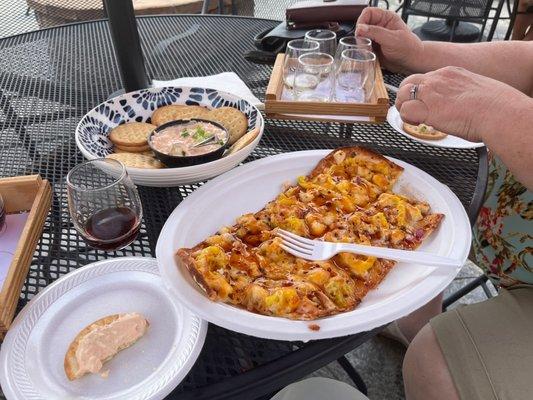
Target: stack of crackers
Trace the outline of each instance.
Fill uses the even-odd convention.
[[[118,160],[128,167],[141,168],[163,168],[164,166],[160,161],[156,159],[148,144],[148,139],[153,130],[162,125],[172,121],[194,119],[201,119],[215,122],[221,125],[228,131],[230,148],[226,155],[232,154],[242,149],[252,142],[259,132],[258,128],[248,132],[248,121],[246,115],[236,108],[230,107],[222,107],[211,110],[204,107],[192,105],[170,105],[157,108],[151,116],[151,123],[129,122],[118,126],[111,131],[109,138],[114,145],[115,152],[107,157]]]
[[[129,167],[154,169],[163,168],[164,166],[160,161],[156,159],[148,144],[148,138],[151,133],[157,126],[148,123],[136,122],[130,122],[118,126],[111,131],[109,138],[114,145],[115,153],[108,155],[107,158],[111,158],[120,161],[125,165]]]

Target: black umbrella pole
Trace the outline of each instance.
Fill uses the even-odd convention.
[[[109,20],[109,24],[114,44],[115,53],[117,57],[125,91],[128,92],[149,87],[149,81],[146,72],[134,11],[132,0],[104,0],[106,10]]]

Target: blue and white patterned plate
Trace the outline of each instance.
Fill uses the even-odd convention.
[[[192,183],[208,179],[230,170],[244,160],[253,150],[258,143],[263,133],[264,123],[262,116],[258,109],[247,101],[239,97],[229,93],[201,87],[160,87],[139,90],[121,95],[100,104],[87,113],[80,121],[76,129],[76,143],[83,155],[88,159],[100,158],[113,153],[113,145],[108,137],[112,129],[123,123],[130,122],[150,122],[151,115],[158,107],[175,104],[186,105],[199,105],[211,109],[226,106],[237,108],[248,117],[248,131],[259,126],[259,134],[253,142],[241,150],[229,156],[207,163],[188,167],[176,168],[154,169],[127,168],[129,174],[135,183],[140,185],[164,187]]]

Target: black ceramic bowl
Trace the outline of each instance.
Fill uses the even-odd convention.
[[[176,120],[159,126],[152,132],[148,138],[148,143],[151,149],[159,160],[167,166],[172,168],[190,166],[209,162],[221,158],[228,144],[229,134],[226,128],[215,122],[197,118],[190,119]],[[204,122],[215,126],[221,129],[226,133],[226,137],[224,143],[220,148],[205,154],[190,156],[176,156],[163,153],[155,149],[152,144],[152,139],[153,135],[169,127],[186,124],[190,122]]]

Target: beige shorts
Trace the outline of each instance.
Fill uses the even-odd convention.
[[[480,303],[458,308],[433,318],[430,323],[435,332],[461,400],[533,400],[533,286],[522,285],[506,290],[501,290],[498,296]]]

